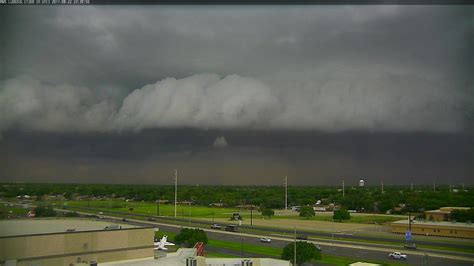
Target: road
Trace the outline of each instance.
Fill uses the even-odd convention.
[[[388,252],[395,251],[392,247],[388,248],[384,245],[361,243],[342,243],[339,241],[332,241],[327,239],[314,241],[311,238],[310,241],[321,246],[323,254],[361,258],[361,261],[366,260],[370,260],[389,261],[388,256]],[[208,224],[201,224],[197,225],[193,224],[193,226],[199,226],[206,231],[209,238],[240,243],[243,236],[244,238],[244,256],[258,256],[258,254],[252,254],[250,250],[245,250],[245,244],[249,244],[276,247],[281,248],[293,241],[290,236],[271,234],[272,243],[261,243],[259,239],[261,235],[268,235],[269,231],[262,230],[262,232],[229,232],[209,229]],[[456,266],[467,265],[471,266],[474,262],[474,254],[464,254],[456,252],[429,250],[427,260],[429,265],[437,266],[446,265],[451,265]],[[164,223],[162,219],[158,222],[144,221],[127,218],[129,223],[144,226],[154,226],[159,228],[163,231],[177,233],[184,226]],[[408,260],[402,263],[409,265],[421,265],[425,252],[415,251],[409,251],[403,252],[408,254]],[[222,249],[214,249],[213,251],[235,255],[239,255],[235,251]],[[106,220],[117,222],[122,222],[122,218],[118,217],[106,216]],[[90,210],[86,212],[82,212],[82,214],[91,214]],[[275,232],[272,227],[270,232]],[[60,209],[55,209],[58,211],[65,211]]]
[[[277,247],[282,248],[293,240],[279,237],[273,237],[271,243],[263,243],[259,241],[260,236],[251,235],[246,233],[241,233],[229,232],[217,230],[213,230],[205,228],[208,238],[241,243],[241,237],[244,237],[244,256],[250,257],[261,256],[257,254],[253,254],[251,250],[245,249],[245,244]],[[309,241],[311,242],[318,243],[322,249],[322,254],[360,258],[361,261],[368,260],[376,260],[389,262],[387,251],[383,251],[361,248],[335,246],[328,244],[322,244],[316,241]],[[474,261],[465,261],[440,257],[429,256],[427,257],[428,265],[433,266],[472,266]],[[182,226],[172,225],[168,225],[161,223],[157,223],[134,220],[129,220],[129,223],[145,226],[155,225],[162,231],[178,233]],[[409,254],[408,256],[408,260],[400,263],[408,265],[422,265],[423,255]],[[211,248],[211,251],[238,256],[240,256],[241,252],[223,249]],[[114,218],[107,216],[108,220],[121,222],[121,218]]]
[[[305,234],[311,237],[316,238],[320,241],[334,237],[335,240],[342,241],[346,241],[346,243],[353,243],[357,240],[368,241],[377,241],[398,246],[402,246],[403,241],[402,237],[398,239],[394,238],[388,238],[380,236],[353,235],[349,234],[333,234],[325,232],[321,232],[298,230],[298,234]],[[153,217],[159,221],[165,223],[171,223],[175,222],[186,223],[205,228],[209,227],[212,223],[211,221],[207,221],[183,218],[179,218],[159,216],[160,217],[141,214],[133,214],[108,210],[103,213],[108,213],[121,215],[125,215],[129,217],[142,217],[144,218]],[[455,243],[436,240],[417,240],[416,242],[417,246],[422,247],[423,245],[437,247],[442,247],[464,249],[472,249],[474,246],[461,243]],[[240,228],[255,231],[259,231],[263,234],[279,233],[292,235],[293,233],[292,229],[278,228],[272,228],[257,226],[241,225]],[[92,212],[96,213],[98,209],[83,207],[74,207],[75,209],[82,210],[86,212]],[[326,241],[331,242],[333,240],[326,240]],[[365,245],[366,243],[361,243]]]

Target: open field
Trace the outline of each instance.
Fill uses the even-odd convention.
[[[353,233],[357,231],[373,231],[386,232],[387,230],[385,226],[371,224],[341,223],[315,220],[295,219],[263,219],[253,219],[253,224],[258,226],[293,229],[295,225],[299,230],[317,231],[320,232],[349,233]],[[214,218],[215,222],[222,223],[229,223],[228,219],[224,218]],[[242,222],[243,225],[250,225],[250,219],[244,219]],[[195,219],[209,221],[209,218],[197,218]]]
[[[57,205],[63,205],[81,207],[87,207],[134,213],[151,215],[174,216],[174,204],[160,204],[145,202],[128,202],[112,200],[110,201],[78,201],[56,202]],[[244,222],[250,219],[251,213],[249,210],[234,208],[200,206],[178,205],[177,210],[177,216],[181,217],[204,218],[216,218],[229,219],[233,212],[238,212],[242,215]],[[341,222],[350,224],[354,223],[367,224],[382,224],[407,218],[406,216],[400,215],[366,214],[358,213],[353,213],[350,220]],[[296,220],[307,221],[307,219],[300,217],[298,212],[289,211],[276,211],[276,214],[269,220]],[[311,221],[332,221],[332,212],[318,212],[315,216],[308,219]],[[268,220],[268,218],[263,216],[257,210],[253,210],[252,215],[255,220]],[[303,224],[308,223],[303,221]]]

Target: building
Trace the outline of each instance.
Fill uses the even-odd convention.
[[[359,182],[359,187],[364,187],[365,185],[365,181],[362,179],[360,179]]]
[[[196,256],[196,249],[192,248],[181,248],[172,253],[167,253],[165,257],[157,259],[149,258],[113,262],[101,264],[101,266],[236,266],[234,265],[243,266],[291,266],[290,262],[285,260],[266,258],[209,258],[201,256]]]
[[[29,219],[7,220],[0,221],[0,264],[15,265],[35,265],[39,266],[46,265],[50,266],[61,265],[80,265],[77,263],[94,261],[99,263],[120,260],[135,259],[154,256],[154,249],[153,239],[155,230],[151,227],[142,227],[125,224],[111,226],[110,222],[100,221],[89,219],[66,219],[52,218],[50,219]],[[115,229],[105,229],[106,227]]]
[[[471,208],[467,207],[443,207],[437,210],[433,210],[425,211],[425,219],[431,221],[449,221],[451,212],[456,209],[461,210],[468,210]]]
[[[439,236],[448,237],[467,238],[474,239],[474,225],[470,223],[463,223],[442,221],[438,222],[428,221],[415,221],[417,220],[411,222],[411,233],[414,235]],[[409,229],[408,220],[403,220],[391,223],[391,227],[392,233],[396,233],[403,234]]]

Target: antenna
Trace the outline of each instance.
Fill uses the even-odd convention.
[[[174,177],[175,181],[175,201],[174,212],[174,216],[177,217],[177,190],[178,176],[178,172],[176,168],[175,170],[175,179]]]
[[[285,177],[284,183],[285,185],[285,210],[287,210],[288,204],[288,180],[286,175]]]

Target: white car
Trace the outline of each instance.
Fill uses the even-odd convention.
[[[401,260],[405,260],[407,259],[407,255],[403,254],[399,252],[394,252],[389,254],[389,258],[395,260],[393,259]]]
[[[266,243],[271,243],[271,239],[266,237],[262,237],[261,236],[260,241]]]

